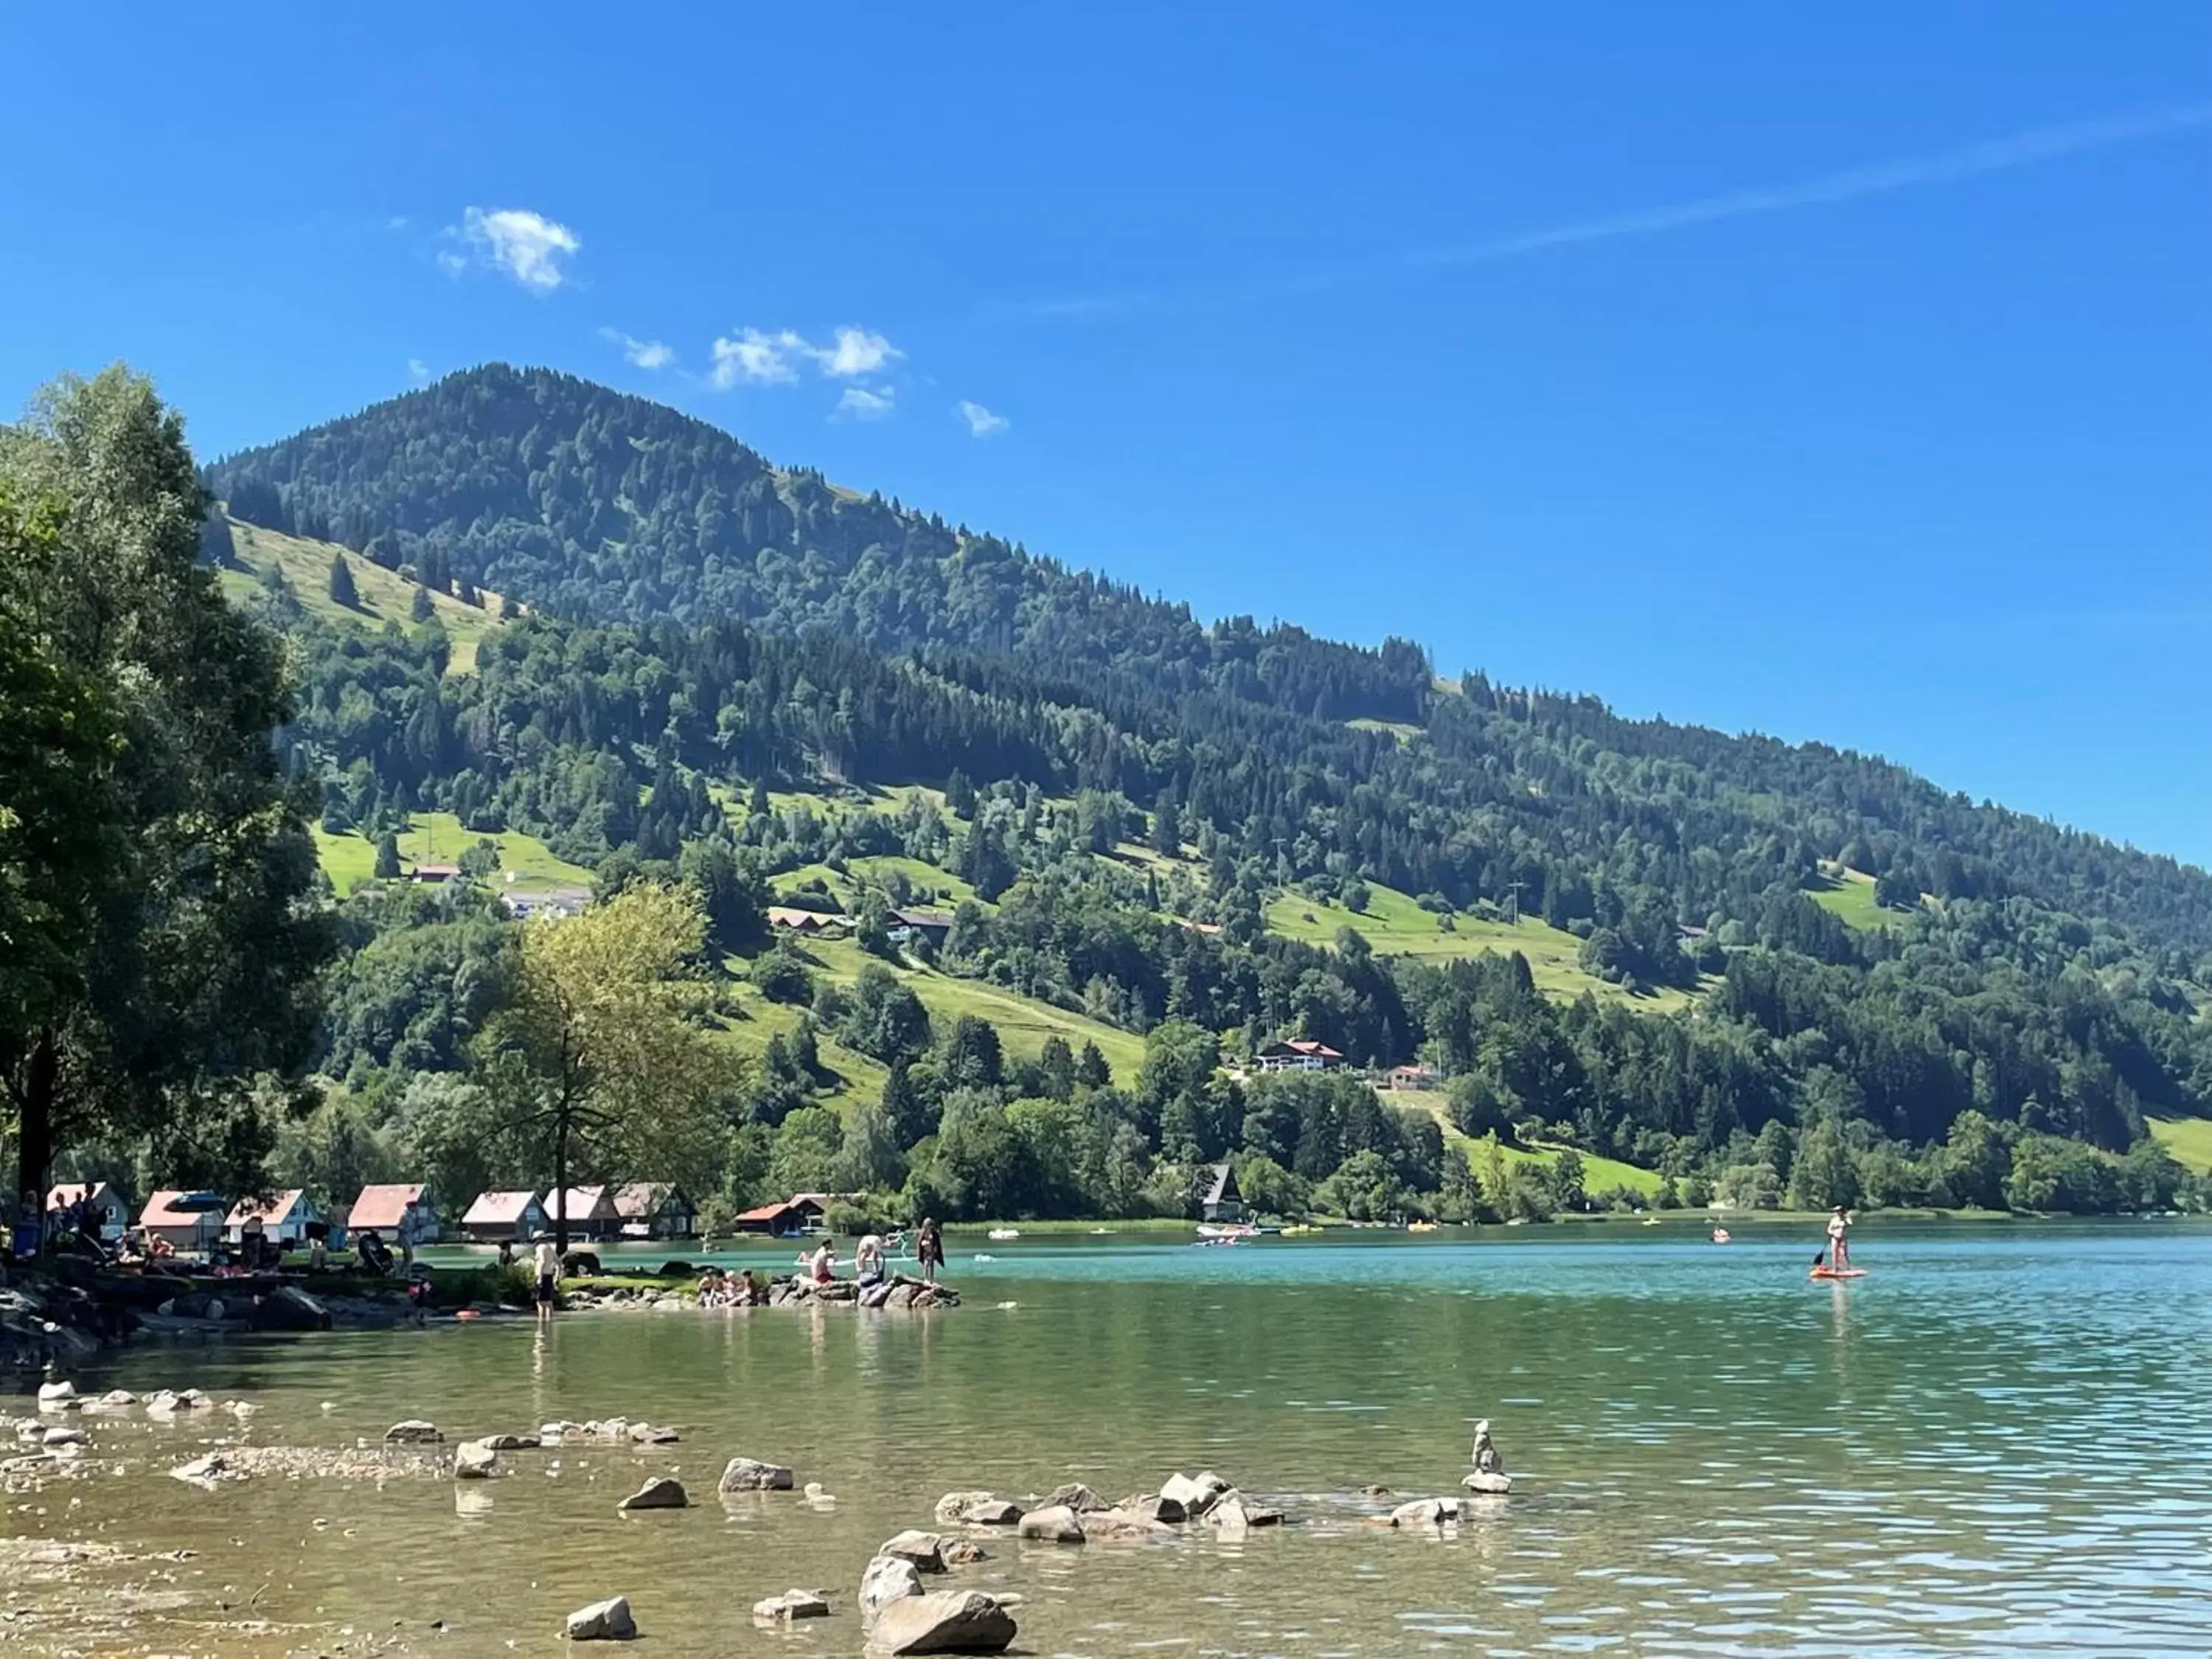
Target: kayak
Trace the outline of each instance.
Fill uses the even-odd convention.
[[[1855,1268],[1836,1269],[1822,1267],[1816,1267],[1810,1270],[1808,1277],[1814,1279],[1851,1279],[1867,1276],[1867,1270]]]

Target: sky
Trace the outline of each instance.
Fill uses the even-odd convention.
[[[749,5],[662,16],[567,4],[35,8],[9,26],[17,63],[0,124],[14,165],[0,234],[0,410],[58,374],[124,360],[154,375],[206,456],[275,438],[487,360],[548,364],[684,407],[757,447],[1221,615],[1250,614],[1362,641],[1418,638],[1443,671],[1601,696],[1620,710],[1882,753],[1954,789],[2212,866],[2212,9],[2192,0],[1657,7],[1654,5]]]

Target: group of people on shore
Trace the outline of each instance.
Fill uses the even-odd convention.
[[[855,1247],[853,1261],[854,1281],[863,1290],[884,1282],[888,1274],[886,1243],[883,1237],[872,1231],[863,1236]],[[915,1260],[925,1282],[933,1284],[944,1261],[944,1246],[939,1225],[933,1218],[925,1218],[918,1227],[914,1243]],[[801,1254],[799,1263],[816,1285],[836,1282],[836,1255],[833,1241],[824,1238],[812,1252]]]

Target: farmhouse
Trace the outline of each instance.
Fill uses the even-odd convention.
[[[1343,1065],[1345,1055],[1326,1044],[1311,1039],[1291,1039],[1270,1044],[1260,1050],[1255,1060],[1258,1069],[1263,1073],[1328,1070]]]
[[[789,906],[772,905],[767,908],[766,915],[772,929],[804,935],[830,935],[845,933],[852,926],[852,919],[845,915]]]
[[[461,873],[458,865],[417,863],[409,872],[409,878],[416,883],[428,884],[444,884],[457,879]]]

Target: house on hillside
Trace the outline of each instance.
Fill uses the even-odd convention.
[[[52,1188],[47,1197],[46,1212],[49,1217],[82,1202],[94,1215],[98,1238],[110,1243],[120,1239],[129,1224],[129,1212],[122,1198],[106,1182],[59,1184]]]
[[[1340,1051],[1316,1040],[1300,1038],[1278,1042],[1262,1048],[1255,1058],[1257,1069],[1263,1073],[1330,1070],[1343,1065],[1345,1057]]]
[[[163,1189],[151,1194],[140,1215],[138,1224],[152,1239],[161,1240],[179,1252],[205,1254],[222,1240],[229,1201],[208,1190]]]
[[[534,1191],[489,1192],[479,1195],[465,1211],[459,1224],[460,1234],[471,1243],[489,1244],[502,1243],[526,1243],[547,1228],[546,1215]]]
[[[1237,1224],[1247,1220],[1247,1207],[1242,1197],[1232,1165],[1225,1162],[1212,1165],[1200,1198],[1200,1218],[1206,1223]]]
[[[842,915],[821,912],[799,907],[771,905],[765,910],[769,923],[773,930],[805,936],[841,936],[852,929],[854,919]]]
[[[1434,1091],[1441,1086],[1441,1075],[1433,1068],[1419,1063],[1393,1066],[1381,1075],[1379,1080],[1382,1085],[1391,1090],[1421,1091]]]
[[[590,890],[577,888],[557,888],[533,893],[508,892],[501,896],[501,903],[509,915],[522,920],[536,919],[564,920],[580,914],[590,905]]]
[[[363,1188],[348,1212],[346,1227],[355,1233],[373,1230],[387,1240],[396,1239],[402,1218],[412,1212],[415,1244],[422,1245],[438,1243],[441,1233],[441,1220],[423,1184],[371,1185]]]
[[[408,878],[416,883],[426,884],[445,884],[458,879],[461,873],[458,865],[428,863],[417,863],[408,872]]]
[[[243,1242],[246,1223],[258,1218],[267,1242],[280,1247],[305,1245],[308,1225],[323,1221],[319,1206],[301,1189],[291,1189],[276,1193],[265,1199],[251,1197],[240,1200],[229,1212],[223,1224],[225,1240],[234,1246]]]
[[[615,1192],[614,1203],[620,1222],[620,1235],[626,1239],[690,1239],[696,1236],[696,1206],[681,1188],[672,1183],[638,1182],[624,1186]]]
[[[601,1185],[573,1187],[562,1192],[549,1192],[542,1201],[546,1231],[556,1231],[565,1210],[566,1226],[571,1240],[608,1241],[618,1237],[622,1219],[616,1207],[612,1188]]]
[[[943,946],[954,924],[954,917],[948,912],[923,909],[894,909],[888,914],[889,936],[894,942],[908,943],[926,941],[933,946]]]

